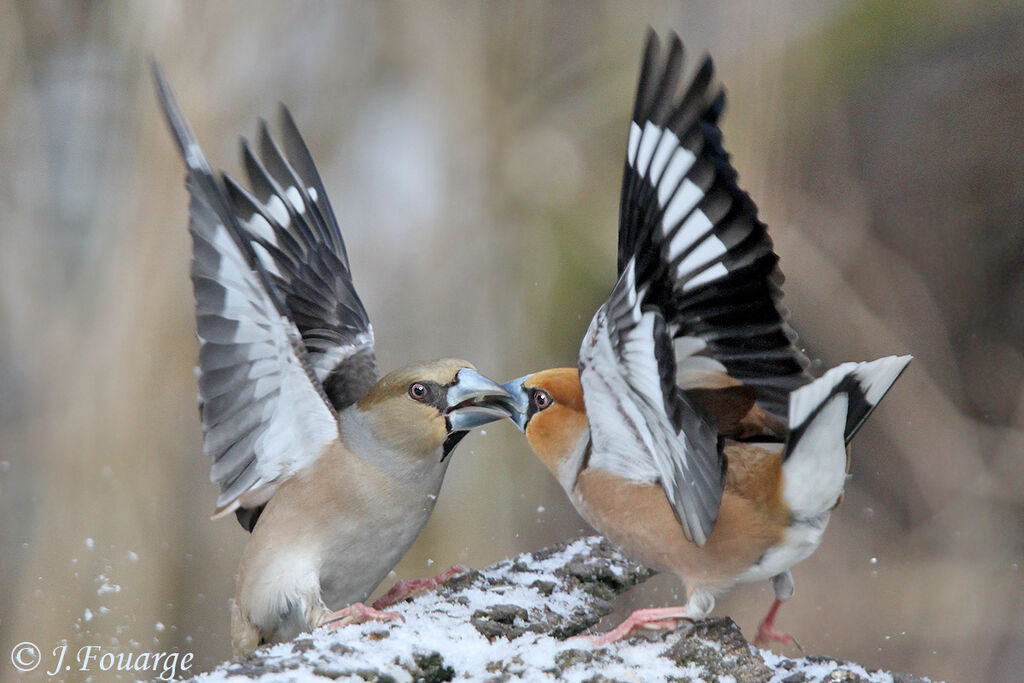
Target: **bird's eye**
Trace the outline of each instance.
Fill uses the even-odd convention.
[[[533,403],[538,412],[550,407],[553,402],[553,400],[547,392],[542,390],[535,390],[533,397]]]
[[[428,387],[424,383],[416,382],[409,387],[409,394],[412,399],[419,401],[423,401],[427,400],[429,393]]]

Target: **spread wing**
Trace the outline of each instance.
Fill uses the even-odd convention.
[[[590,465],[639,481],[660,481],[688,539],[703,546],[714,525],[722,495],[725,463],[715,425],[675,384],[676,364],[671,338],[661,309],[645,303],[650,294],[646,285],[635,282],[635,261],[630,259],[609,298],[595,316],[584,339],[579,358],[582,384],[593,445]]]
[[[738,177],[724,149],[718,122],[725,104],[724,92],[712,84],[713,66],[710,58],[705,58],[688,84],[680,88],[684,51],[677,35],[672,35],[667,52],[662,53],[656,33],[649,32],[630,130],[620,209],[618,264],[620,274],[630,259],[636,259],[636,281],[650,283],[650,297],[662,311],[673,338],[682,339],[688,353],[698,355],[679,364],[682,373],[718,370],[755,389],[757,404],[768,413],[786,419],[789,393],[808,382],[808,358],[795,346],[796,335],[786,320],[787,313],[781,303],[783,277],[765,225],[758,220],[756,204],[737,184]]]
[[[261,160],[244,145],[245,163],[253,188],[249,193],[228,177],[215,177],[164,79],[154,64],[154,77],[161,106],[186,164],[193,248],[192,271],[200,352],[197,372],[205,451],[211,459],[211,480],[221,485],[216,514],[236,511],[243,525],[251,529],[261,508],[285,478],[311,464],[338,435],[337,411],[357,399],[377,380],[372,331],[364,309],[354,289],[341,236],[313,162],[289,115],[283,112],[286,158],[261,126]]]
[[[629,134],[621,199],[618,250],[619,279],[607,302],[599,309],[584,340],[580,356],[581,376],[594,445],[590,463],[642,480],[659,480],[688,538],[701,545],[713,529],[725,481],[720,431],[740,429],[735,424],[756,402],[762,412],[786,419],[789,393],[809,382],[807,357],[793,344],[797,337],[786,321],[777,256],[752,199],[737,185],[737,176],[722,145],[718,121],[724,107],[724,93],[712,84],[713,65],[706,57],[688,82],[683,83],[683,47],[675,34],[664,52],[652,30],[648,35]]]
[[[284,297],[289,316],[299,331],[308,352],[309,361],[333,405],[338,411],[358,400],[379,378],[374,351],[374,338],[368,316],[355,289],[345,247],[333,212],[310,154],[288,110],[281,106],[283,153],[269,133],[265,122],[259,122],[259,158],[246,140],[242,139],[242,157],[252,190],[248,192],[232,178],[225,176],[225,186],[235,213],[240,219],[256,252]]]

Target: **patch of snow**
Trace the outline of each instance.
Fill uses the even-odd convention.
[[[360,680],[357,672],[370,670],[401,683],[411,683],[420,658],[438,652],[453,673],[451,680],[464,683],[489,679],[582,682],[599,674],[611,680],[650,683],[709,680],[736,683],[732,677],[711,672],[693,661],[681,666],[664,654],[687,635],[685,629],[652,641],[638,638],[599,648],[584,640],[563,640],[522,628],[545,623],[551,615],[564,619],[592,608],[595,599],[574,582],[567,582],[563,570],[580,555],[585,564],[594,552],[595,538],[582,538],[538,559],[527,553],[495,564],[452,590],[432,591],[395,606],[405,618],[403,623],[368,622],[334,629],[321,628],[292,642],[265,647],[241,667],[228,663],[196,680],[211,683],[253,680],[266,682],[285,681]],[[808,683],[826,680],[838,666],[825,660],[790,660],[765,650],[759,654],[774,673],[770,681],[778,683],[801,672]],[[499,636],[487,639],[474,624],[499,613],[504,625],[520,634],[511,638]],[[869,671],[856,663],[840,665],[871,683],[894,683],[891,674]],[[602,562],[619,577],[627,572],[625,563],[606,558]],[[720,643],[700,639],[728,658]]]
[[[869,671],[859,664],[829,660],[787,659],[768,650],[759,650],[766,665],[776,672],[768,683],[780,683],[790,677],[799,673],[803,674],[807,683],[813,683],[829,680],[835,670],[840,666],[854,674],[871,683],[895,683],[892,674],[882,671]]]

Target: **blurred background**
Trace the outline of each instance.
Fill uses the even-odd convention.
[[[628,121],[645,29],[678,30],[691,55],[711,52],[730,97],[724,124],[726,146],[771,230],[788,280],[786,302],[808,353],[823,366],[908,351],[917,358],[857,439],[849,488],[817,553],[794,570],[798,591],[777,622],[808,651],[951,681],[1020,681],[1024,654],[1024,3],[968,0],[583,3],[89,3],[0,1],[0,678],[14,678],[8,654],[12,644],[31,639],[46,652],[61,643],[195,652],[197,673],[230,656],[228,606],[246,533],[231,519],[208,521],[216,494],[201,447],[193,368],[196,358],[184,171],[155,103],[147,59],[158,58],[213,165],[238,172],[238,135],[253,135],[260,115],[275,121],[278,101],[288,103],[311,148],[340,219],[360,293],[374,322],[381,368],[449,354],[469,358],[486,374],[505,379],[548,366],[572,365],[588,321],[613,284],[617,205]],[[432,575],[456,561],[477,567],[589,531],[510,423],[470,435],[457,450],[436,514],[392,578]],[[773,597],[767,584],[738,587],[718,606],[751,636]],[[620,602],[620,614],[637,606],[670,604],[682,595],[675,578],[659,577]]]

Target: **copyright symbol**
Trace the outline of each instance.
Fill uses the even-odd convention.
[[[16,645],[11,652],[11,660],[15,668],[22,672],[28,672],[32,671],[39,665],[41,658],[41,654],[39,649],[33,642],[25,641]]]

